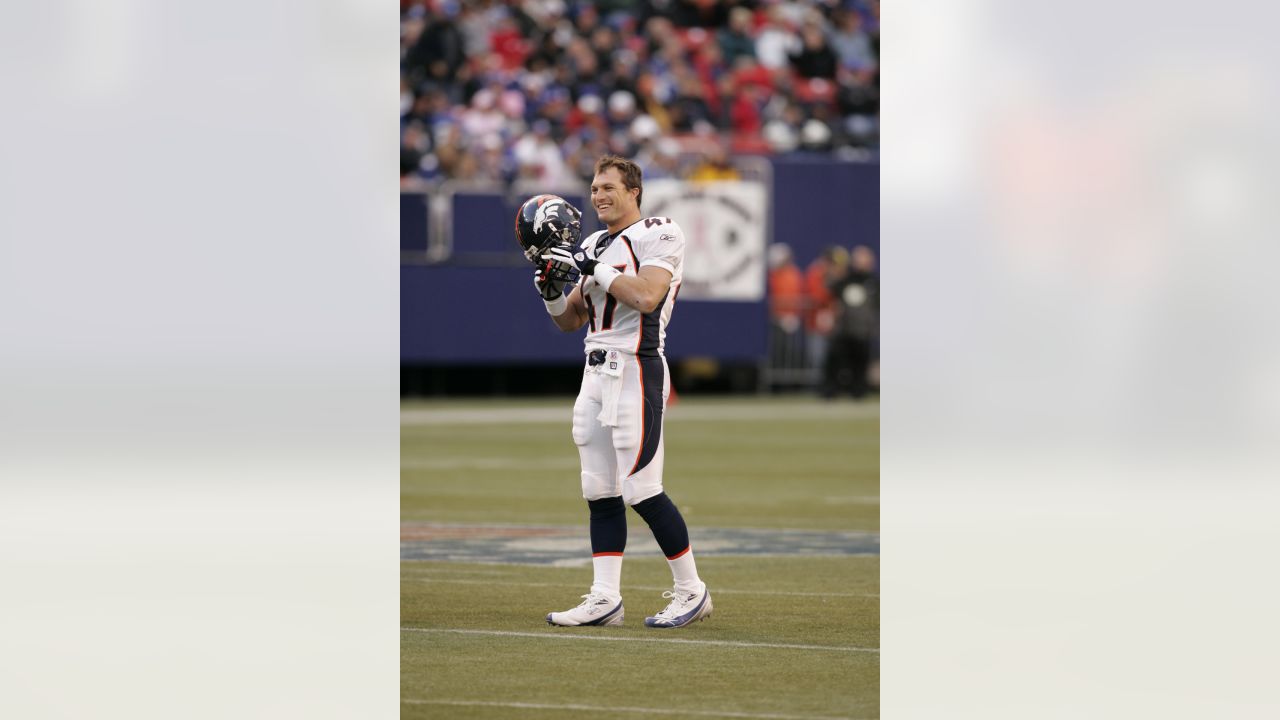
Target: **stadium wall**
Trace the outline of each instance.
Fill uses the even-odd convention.
[[[453,244],[451,260],[435,264],[404,261],[401,268],[401,365],[555,365],[580,363],[582,353],[581,334],[557,332],[532,292],[530,269],[515,249],[512,225],[518,199],[489,192],[460,192],[453,197]],[[879,252],[879,164],[836,162],[820,156],[773,159],[771,240],[789,244],[802,268],[828,246],[866,244]],[[666,354],[674,360],[698,357],[731,364],[751,364],[766,356],[768,333],[767,302],[712,302],[681,299],[669,330]],[[407,257],[428,247],[431,205],[439,197],[405,193],[401,199],[401,243]],[[597,229],[593,213],[585,211],[584,234]],[[565,195],[568,200],[585,208],[584,198]]]

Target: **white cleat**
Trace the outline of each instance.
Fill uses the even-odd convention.
[[[704,582],[699,591],[695,592],[682,591],[677,589],[663,593],[663,598],[671,599],[669,605],[655,616],[647,617],[644,622],[646,627],[657,628],[679,628],[710,617],[713,608],[709,592]]]
[[[550,613],[545,617],[548,624],[567,627],[586,626],[619,626],[623,624],[624,616],[624,608],[620,598],[612,598],[599,592],[592,592],[582,596],[584,600],[580,605],[567,611]]]

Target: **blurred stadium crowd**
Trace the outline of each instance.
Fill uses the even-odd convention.
[[[442,179],[493,185],[528,180],[549,188],[590,180],[595,159],[608,152],[634,158],[644,167],[646,179],[673,177],[712,179],[737,177],[729,158],[736,154],[823,153],[853,159],[877,158],[879,0],[608,0],[592,3],[556,0],[401,0],[401,188],[420,189]]]

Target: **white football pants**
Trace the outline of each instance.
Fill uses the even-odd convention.
[[[628,506],[661,493],[664,454],[662,433],[664,409],[669,392],[669,373],[664,357],[639,357],[620,351],[610,350],[601,366],[585,366],[581,389],[574,406],[572,435],[580,454],[583,497],[589,501],[620,495]]]

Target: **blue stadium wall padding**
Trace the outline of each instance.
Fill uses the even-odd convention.
[[[400,197],[400,234],[402,251],[416,251],[421,252],[427,250],[428,228],[428,212],[430,196],[424,193],[402,193]]]
[[[857,245],[868,245],[879,255],[879,164],[839,163],[820,157],[793,156],[773,159],[773,196],[774,242],[786,242],[792,249],[797,263],[804,267],[830,245],[839,245],[847,249]]]
[[[554,326],[532,287],[532,268],[509,268],[422,266],[401,266],[401,361],[407,363],[555,363],[582,361],[585,330],[564,334]],[[693,356],[717,358],[721,360],[751,362],[765,355],[767,336],[767,310],[765,304],[677,301],[667,339],[667,356],[674,359]]]

